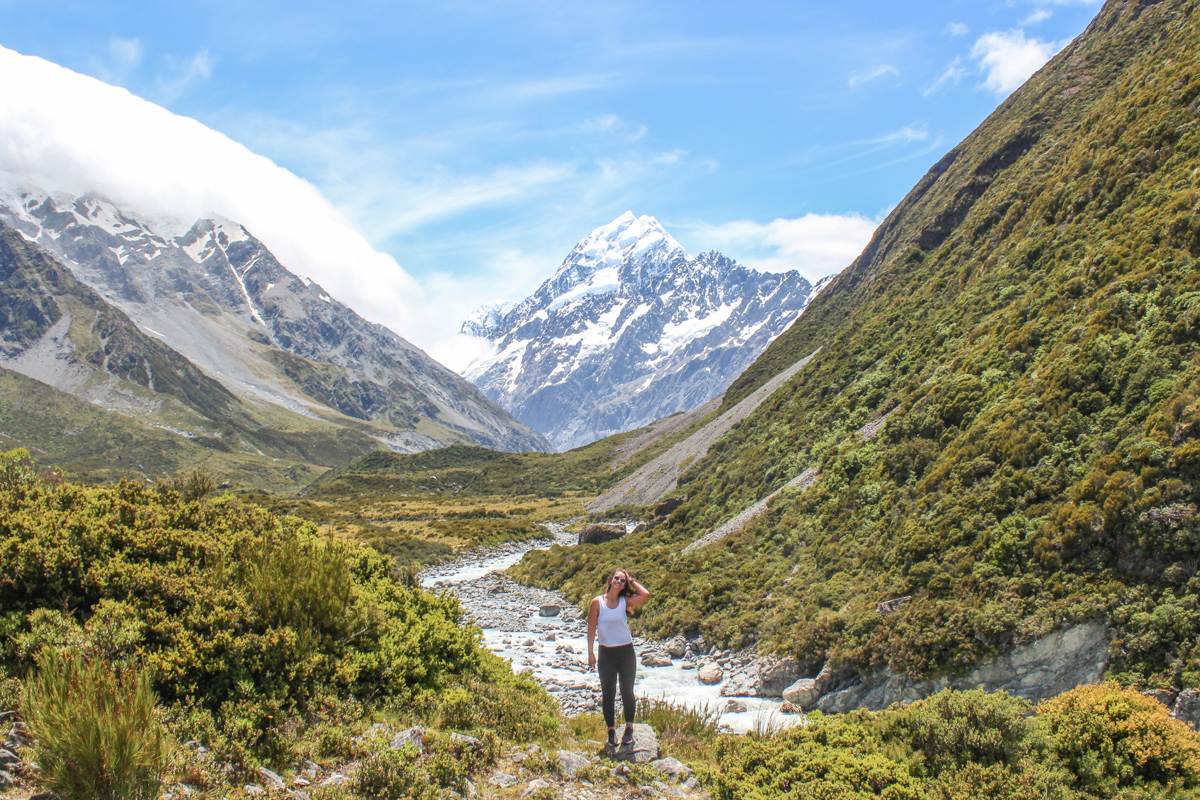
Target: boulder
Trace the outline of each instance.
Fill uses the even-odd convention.
[[[712,662],[707,662],[698,669],[697,673],[697,677],[700,682],[706,684],[715,684],[721,682],[724,676],[723,671],[719,664]]]
[[[803,713],[804,709],[800,706],[794,703],[787,701],[783,701],[780,706],[780,713],[787,714],[798,714]]]
[[[0,748],[0,769],[6,769],[14,766],[20,763],[21,759],[14,753],[11,750]]]
[[[565,776],[574,779],[580,771],[584,770],[589,766],[590,762],[586,757],[580,754],[565,750],[559,750],[557,754],[560,772]]]
[[[633,743],[626,745],[619,744],[609,752],[610,756],[616,760],[637,763],[648,763],[658,759],[660,755],[659,746],[655,732],[649,725],[642,723],[634,723],[633,728]],[[623,728],[619,727],[617,732],[619,738],[623,732]]]
[[[550,788],[553,785],[548,781],[541,778],[536,778],[528,783],[524,791],[522,792],[521,797],[529,797],[542,790]]]
[[[547,604],[539,606],[539,615],[542,617],[554,617],[558,616],[561,610],[561,606],[554,604]]]
[[[1200,730],[1200,690],[1190,688],[1184,690],[1179,693],[1172,708],[1171,715],[1174,718],[1184,722],[1195,730]]]
[[[515,784],[518,779],[514,776],[508,773],[497,770],[493,772],[489,778],[489,782],[493,785],[502,788],[506,788]]]
[[[414,726],[396,734],[393,738],[390,744],[391,749],[400,749],[406,746],[413,746],[418,752],[423,754],[428,752],[428,747],[426,741],[426,733],[424,728],[420,726]]]
[[[673,663],[670,656],[658,651],[645,651],[641,656],[641,663],[645,666],[656,667],[669,666]]]
[[[286,788],[286,784],[280,775],[264,767],[257,768],[257,775],[262,785],[271,790],[282,790]]]
[[[1169,709],[1173,707],[1178,694],[1175,690],[1162,688],[1144,690],[1141,694],[1156,700]]]
[[[795,658],[789,657],[780,658],[776,657],[768,657],[759,662],[759,675],[756,688],[759,696],[768,697],[781,697],[784,690],[790,686],[801,677],[801,668],[799,663]]]
[[[471,750],[479,750],[483,747],[480,739],[467,735],[456,732],[450,732],[449,737],[450,741],[456,745],[460,750],[464,749]]]
[[[320,786],[324,787],[329,786],[340,786],[348,783],[350,779],[345,775],[339,772],[335,772],[330,775],[320,782]]]
[[[681,658],[687,653],[687,642],[682,636],[677,636],[665,642],[665,648],[668,654],[673,658]]]
[[[737,699],[729,698],[724,705],[723,711],[727,713],[741,713],[746,711],[747,707],[745,703]]]
[[[246,795],[253,796],[263,796],[267,794],[267,790],[263,786],[256,784],[248,784],[243,786],[243,791]]]
[[[801,678],[785,689],[782,694],[785,702],[795,705],[803,709],[812,709],[815,705],[821,694],[817,687],[816,679],[809,678]]]
[[[623,524],[603,523],[596,523],[585,526],[579,533],[578,544],[597,544],[617,539],[626,535],[626,529]]]
[[[664,775],[677,781],[682,781],[687,779],[691,774],[691,769],[681,762],[674,758],[667,757],[655,760],[650,762],[650,766]]]
[[[665,499],[654,506],[652,512],[655,517],[665,517],[675,510],[684,502],[686,496],[673,496]]]
[[[16,781],[13,775],[7,771],[0,769],[0,790],[7,789],[15,785]]]
[[[630,530],[629,534],[638,534],[643,532],[649,529],[649,524],[643,521],[638,523]]]

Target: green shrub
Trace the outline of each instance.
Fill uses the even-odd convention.
[[[146,675],[132,668],[115,668],[104,661],[46,651],[38,661],[38,668],[27,680],[21,708],[34,737],[34,755],[45,785],[66,800],[152,800],[156,797],[166,759],[165,737],[155,713],[156,698]]]
[[[413,747],[407,746],[403,748],[384,750],[363,761],[354,777],[354,793],[363,798],[404,798],[414,800],[436,800],[439,795],[437,787],[430,777],[422,762],[421,757]]]
[[[439,727],[475,734],[482,731],[491,731],[502,738],[517,742],[544,740],[557,735],[559,728],[559,712],[556,702],[528,675],[513,675],[505,661],[489,652],[482,656],[479,675],[443,692],[437,702],[435,717]]]
[[[1039,717],[1053,748],[1071,771],[1079,788],[1101,797],[1113,795],[1118,789],[1152,784],[1187,789],[1200,786],[1200,737],[1185,724],[1171,718],[1164,705],[1133,690],[1110,684],[1082,686],[1044,702],[1038,706]]]
[[[922,756],[928,773],[937,774],[946,769],[973,763],[985,766],[1017,761],[1030,747],[1032,704],[1003,692],[988,693],[981,690],[960,691],[946,690],[888,713],[887,735],[899,739]]]

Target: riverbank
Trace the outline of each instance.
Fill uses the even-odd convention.
[[[422,573],[423,587],[451,592],[462,604],[466,619],[482,628],[485,647],[511,662],[514,670],[528,672],[553,695],[568,716],[600,708],[598,676],[587,668],[586,621],[581,610],[557,592],[521,585],[502,573],[529,552],[556,544],[574,547],[578,537],[561,523],[547,523],[548,537],[482,549]],[[719,711],[719,725],[728,730],[740,732],[767,727],[782,727],[802,721],[803,715],[781,713],[782,701],[778,698],[744,696],[754,688],[748,676],[757,669],[753,653],[705,650],[702,642],[665,641],[635,637],[635,648],[644,660],[638,666],[636,689],[638,697],[660,700],[691,708]],[[713,675],[718,669],[722,679],[712,683],[700,682],[699,673],[706,665]],[[653,658],[656,665],[645,663]]]

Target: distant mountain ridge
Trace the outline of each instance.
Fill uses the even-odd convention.
[[[367,322],[312,282],[292,274],[241,224],[220,218],[200,219],[182,232],[163,222],[149,222],[96,195],[75,196],[12,188],[0,191],[0,220],[62,262],[76,278],[131,319],[143,333],[161,341],[238,397],[277,406],[291,413],[348,428],[393,450],[411,452],[454,443],[478,444],[505,450],[545,450],[546,440],[516,422],[468,383],[383,326]]]
[[[814,287],[797,272],[763,273],[748,269],[714,250],[692,258],[655,218],[626,212],[581,240],[554,273],[529,297],[518,304],[483,308],[462,324],[461,332],[491,341],[492,353],[468,366],[463,374],[518,419],[544,434],[558,449],[568,449],[693,408],[718,395],[778,334],[794,321],[814,293]]]

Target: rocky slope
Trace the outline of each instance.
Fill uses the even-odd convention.
[[[174,223],[141,219],[96,195],[70,196],[11,186],[0,193],[0,219],[63,262],[79,280],[132,319],[143,332],[164,342],[207,374],[225,394],[265,402],[310,418],[322,418],[369,435],[394,450],[413,451],[462,441],[508,450],[545,449],[545,440],[509,417],[466,382],[387,329],[368,322],[324,292],[320,286],[291,273],[241,225],[224,219],[200,219],[182,231]]]
[[[559,449],[569,449],[608,435],[641,426],[672,413],[691,410],[716,396],[801,312],[815,290],[798,272],[761,273],[744,267],[715,251],[691,258],[654,218],[626,213],[584,238],[534,294],[517,305],[484,308],[462,325],[462,332],[487,339],[494,345],[491,354],[466,368],[466,376],[518,419],[541,432]]]
[[[645,608],[646,633],[695,632],[724,645],[756,644],[796,657],[810,676],[829,661],[839,686],[882,673],[913,681],[962,674],[1070,626],[1099,622],[1108,630],[1106,673],[1143,686],[1183,689],[1200,685],[1200,618],[1194,613],[1200,552],[1200,144],[1200,8],[1194,0],[1109,0],[1090,26],[929,171],[882,224],[866,249],[725,393],[723,409],[730,409],[819,347],[816,357],[677,476],[678,506],[661,525],[581,553],[533,553],[518,575],[583,600],[607,564],[629,565],[658,598]],[[724,538],[706,538],[769,497],[764,509]],[[784,489],[811,469],[816,479]]]

